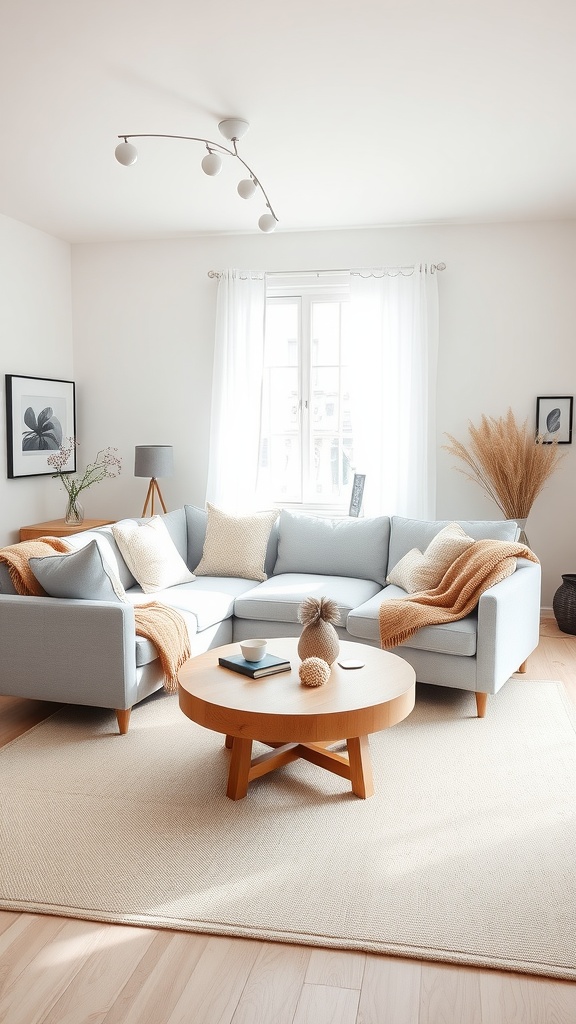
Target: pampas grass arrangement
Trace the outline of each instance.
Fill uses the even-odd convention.
[[[505,417],[494,418],[483,415],[478,428],[470,422],[468,428],[470,440],[468,447],[449,434],[445,434],[449,441],[443,448],[464,462],[467,468],[455,467],[469,479],[479,484],[487,496],[498,506],[507,519],[524,520],[528,518],[533,503],[563,456],[558,449],[558,442],[547,435],[535,435],[528,429],[527,421],[519,425],[510,407]]]

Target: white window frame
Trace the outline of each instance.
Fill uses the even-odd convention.
[[[348,282],[337,276],[321,279],[309,277],[271,281],[268,285],[266,304],[280,304],[286,302],[296,302],[298,306],[298,413],[299,417],[298,434],[300,442],[300,485],[301,501],[282,500],[272,494],[273,502],[276,506],[295,510],[310,511],[331,516],[348,514],[350,495],[343,496],[339,501],[320,501],[311,494],[313,446],[313,423],[311,414],[312,322],[312,303],[327,302],[350,302]],[[350,479],[350,491],[353,485]]]

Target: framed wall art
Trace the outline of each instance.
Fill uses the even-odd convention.
[[[551,443],[555,440],[560,444],[572,444],[573,396],[541,396],[537,398],[536,413],[536,435],[543,438],[543,443]]]
[[[75,383],[71,381],[6,374],[7,468],[8,478],[13,478],[55,474],[54,468],[48,464],[48,457],[59,449],[66,438],[75,437]],[[75,445],[67,464],[63,468],[63,472],[74,472],[76,468]]]

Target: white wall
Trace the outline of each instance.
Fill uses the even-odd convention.
[[[11,374],[73,380],[70,245],[14,220],[0,215],[0,532],[0,546],[17,541],[19,526],[62,516],[65,508],[65,495],[58,483],[49,476],[7,479],[5,394],[4,375]]]
[[[454,470],[451,457],[441,450],[445,430],[465,440],[468,418],[477,422],[482,412],[499,417],[510,405],[518,416],[534,420],[536,395],[575,393],[576,376],[576,294],[571,282],[576,246],[575,223],[405,228],[187,239],[144,243],[81,245],[72,248],[73,361],[70,295],[70,246],[11,219],[0,216],[0,348],[2,372],[76,379],[80,468],[107,444],[117,446],[125,464],[122,476],[84,492],[86,515],[112,518],[141,512],[147,482],[132,477],[134,444],[174,444],[177,474],[161,484],[170,508],[187,501],[203,504],[206,473],[216,282],[207,278],[207,270],[230,266],[291,270],[444,260],[448,269],[440,275],[441,345],[438,387],[438,517],[499,517],[498,511],[479,489]],[[543,605],[549,607],[562,572],[576,571],[571,512],[575,505],[574,446],[566,446],[564,462],[536,503],[528,523],[528,535],[544,566]],[[65,494],[50,477],[6,480],[4,391],[1,387],[0,545],[15,541],[19,525],[62,516]]]

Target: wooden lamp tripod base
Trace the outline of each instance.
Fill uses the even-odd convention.
[[[151,507],[150,512],[150,516],[154,516],[154,511],[155,493],[157,495],[163,510],[166,514],[167,509],[162,495],[156,478],[152,477],[150,480],[142,513],[142,518],[147,518],[147,510],[149,503]]]

